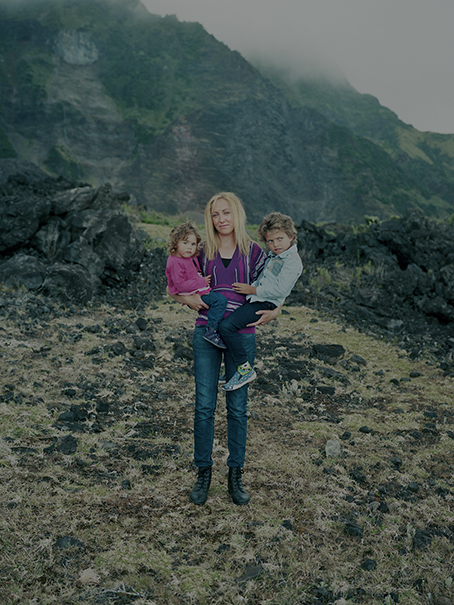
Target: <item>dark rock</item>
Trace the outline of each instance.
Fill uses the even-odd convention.
[[[438,413],[435,411],[426,411],[423,414],[426,418],[430,418],[435,419],[438,417]]]
[[[364,570],[368,571],[372,571],[376,569],[377,565],[377,564],[376,560],[371,559],[367,559],[361,564],[361,568]]]
[[[55,544],[55,548],[61,549],[78,548],[85,548],[85,544],[78,540],[67,535],[63,537],[56,540]]]
[[[46,296],[57,299],[66,304],[74,303],[79,304],[85,304],[92,299],[99,285],[99,280],[90,274],[80,266],[76,264],[69,265],[67,264],[55,263],[48,268],[45,274],[43,283],[41,287],[41,292]]]
[[[147,320],[141,317],[139,317],[135,322],[138,328],[142,331],[146,330],[147,328]]]
[[[366,366],[367,364],[367,362],[360,356],[355,354],[351,356],[350,360],[359,365]]]
[[[335,387],[331,386],[321,385],[317,385],[315,388],[319,393],[324,394],[330,396],[334,396],[335,394]]]
[[[362,537],[363,535],[363,530],[360,526],[353,522],[347,522],[344,528],[344,532],[348,534],[349,535],[356,537]]]
[[[100,413],[108,413],[110,406],[110,405],[107,401],[101,400],[99,400],[96,404],[96,411]]]
[[[416,529],[413,541],[413,549],[423,550],[430,546],[432,541],[432,537],[428,531],[420,529]]]
[[[191,348],[187,346],[179,344],[175,344],[174,347],[174,357],[176,358],[185,359],[190,361],[193,360],[193,352]]]
[[[117,356],[124,355],[127,353],[127,349],[125,345],[121,341],[117,341],[111,347],[113,354]]]
[[[258,577],[262,572],[263,574],[264,569],[262,565],[258,565],[256,566],[250,566],[246,567],[245,571],[237,580],[237,584],[242,584],[247,582]]]
[[[98,334],[102,332],[102,329],[100,325],[99,324],[95,324],[93,325],[85,326],[84,329],[86,332],[94,334]]]
[[[17,287],[24,287],[29,290],[37,290],[41,288],[44,281],[47,265],[35,257],[29,255],[24,253],[20,253],[16,255],[0,264],[0,281],[6,285]]]
[[[327,362],[332,363],[337,361],[342,358],[345,354],[345,350],[342,345],[330,344],[315,344],[312,348],[313,354],[316,358]]]
[[[7,183],[0,192],[0,252],[6,252],[12,256],[0,264],[0,281],[8,285],[41,291],[47,296],[68,303],[84,304],[92,299],[102,284],[110,286],[125,285],[139,269],[145,253],[142,239],[121,208],[120,196],[107,184],[97,189],[84,185],[71,184],[63,179],[52,179],[35,168],[16,176],[9,175]],[[4,194],[10,190],[11,195]]]
[[[367,481],[366,476],[360,471],[363,470],[359,468],[357,469],[353,469],[350,474],[351,478],[356,482],[360,484],[362,484],[366,482]]]
[[[366,425],[359,428],[359,432],[366,433],[364,434],[369,434],[373,432],[373,430],[367,426]]]
[[[133,338],[134,344],[136,348],[141,350],[148,351],[153,351],[157,348],[154,342],[148,338],[145,338],[141,336],[134,336]]]
[[[347,377],[341,373],[334,370],[333,368],[329,367],[321,367],[317,369],[322,373],[322,374],[328,378],[334,379],[339,381],[346,385],[350,383]]]
[[[391,457],[389,461],[394,468],[399,469],[402,465],[403,462],[401,458],[396,456],[392,457]]]
[[[67,435],[63,437],[58,438],[56,447],[57,451],[63,454],[68,455],[72,454],[76,451],[78,446],[78,442],[76,438],[71,435]]]
[[[378,507],[379,512],[384,513],[389,513],[389,509],[386,503],[384,502],[380,502],[380,504],[379,509]]]

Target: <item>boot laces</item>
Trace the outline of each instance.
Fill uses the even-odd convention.
[[[244,488],[242,482],[242,475],[245,471],[241,468],[235,469],[237,468],[235,468],[232,472],[231,476],[232,486],[235,491],[244,491]]]
[[[208,469],[203,469],[205,470],[199,472],[198,477],[196,483],[196,489],[201,489],[206,490],[208,487],[210,480],[210,470]]]

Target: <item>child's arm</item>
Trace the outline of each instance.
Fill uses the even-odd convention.
[[[249,284],[237,282],[236,282],[232,284],[232,288],[233,288],[235,292],[245,295],[252,294],[256,294],[256,287]]]
[[[180,292],[190,292],[200,289],[207,288],[207,279],[197,273],[196,268],[191,261],[191,263],[184,263],[176,261],[170,265],[169,270],[173,282],[179,293]]]

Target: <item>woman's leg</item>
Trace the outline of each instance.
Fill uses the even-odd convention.
[[[240,389],[226,393],[228,444],[229,456],[227,462],[228,467],[243,467],[245,459],[247,432],[247,406],[248,386],[246,385]],[[253,365],[256,352],[256,345],[255,334],[239,334],[237,338],[241,339],[241,343],[245,350],[249,363]],[[227,381],[229,380],[237,370],[237,366],[230,351],[227,349],[224,354]]]
[[[207,467],[213,465],[212,455],[214,432],[214,420],[217,400],[219,371],[223,352],[204,340],[205,326],[199,326],[194,329],[193,341],[194,367],[196,394],[194,421],[194,462],[197,467]]]

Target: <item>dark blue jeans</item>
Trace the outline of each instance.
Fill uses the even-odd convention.
[[[226,377],[228,381],[238,369],[228,350],[221,350],[204,340],[205,326],[197,326],[194,330],[193,343],[196,395],[194,421],[194,462],[197,467],[213,466],[212,456],[214,433],[214,423],[218,392],[218,380],[222,358],[224,354]],[[227,465],[231,467],[243,467],[245,459],[247,432],[247,403],[248,389],[246,385],[240,389],[225,393],[227,412],[227,442],[229,454]],[[256,345],[255,334],[239,334],[240,338],[248,356],[248,360],[253,364],[256,351]]]
[[[214,329],[212,330],[217,330],[219,324],[222,320],[227,306],[227,298],[218,292],[210,291],[209,293],[201,296],[202,299],[209,307],[207,318],[208,327]]]
[[[242,344],[241,334],[238,334],[238,331],[244,328],[249,324],[258,320],[260,316],[255,313],[259,310],[271,310],[276,308],[276,305],[270,302],[256,301],[258,302],[247,302],[238,308],[220,323],[218,330],[221,337],[227,346],[236,366],[242,365],[249,359],[246,351]]]

